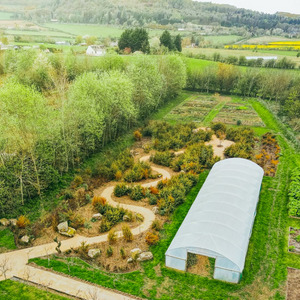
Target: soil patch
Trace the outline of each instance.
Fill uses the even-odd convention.
[[[215,267],[213,266],[211,266],[209,259],[207,256],[197,255],[196,254],[197,260],[196,264],[187,268],[187,272],[189,272],[193,274],[195,274],[206,277],[209,277],[212,272],[211,268]]]
[[[287,300],[299,300],[300,298],[300,270],[291,268],[288,268],[288,272],[287,289]]]
[[[295,228],[291,227],[290,226],[289,233],[289,252],[291,252],[295,253],[300,254],[300,229]]]

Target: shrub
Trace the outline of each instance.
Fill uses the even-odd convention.
[[[130,198],[135,201],[138,201],[144,198],[143,191],[143,189],[141,185],[137,185],[133,187],[131,192],[130,194]]]
[[[18,219],[16,225],[17,223],[17,227],[23,229],[27,227],[30,223],[29,219],[23,215],[21,215]]]
[[[197,264],[198,259],[196,254],[192,253],[188,253],[187,258],[187,268],[188,268]]]
[[[74,198],[76,199],[80,206],[82,206],[86,204],[87,204],[86,195],[85,197],[86,193],[86,192],[84,188],[79,188],[74,194]]]
[[[159,192],[160,191],[156,188],[152,186],[150,186],[149,189],[150,193],[154,195],[157,195]]]
[[[159,240],[159,236],[156,234],[150,232],[149,231],[146,235],[145,239],[147,244],[149,245],[153,245],[157,244]]]
[[[122,227],[122,231],[124,239],[128,242],[132,241],[133,239],[133,235],[128,225],[123,225]]]
[[[106,204],[107,200],[103,197],[94,196],[92,200],[92,204],[94,208],[95,207],[99,205],[104,206]]]
[[[64,196],[65,200],[72,199],[74,196],[72,190],[68,189],[66,191],[65,189]]]
[[[81,228],[79,227],[84,227],[84,225],[85,221],[83,217],[78,214],[74,214],[69,218],[70,222],[70,226],[76,229]]]
[[[124,180],[127,182],[131,182],[140,181],[140,180],[149,178],[151,175],[152,170],[150,164],[147,162],[142,162],[144,161],[140,162],[139,162],[133,165],[132,169],[128,170],[124,175]]]
[[[123,247],[121,247],[120,250],[120,255],[122,259],[125,259],[126,257],[126,253]]]
[[[114,249],[110,246],[109,246],[106,251],[107,257],[111,257],[113,254]]]
[[[169,167],[171,163],[172,160],[175,156],[174,152],[166,151],[162,152],[156,151],[157,152],[153,155],[151,155],[150,160],[151,161],[156,164],[157,164]]]
[[[151,227],[153,230],[160,231],[162,227],[161,223],[160,221],[156,219],[156,220],[153,221]]]
[[[114,195],[117,197],[121,197],[125,195],[129,195],[127,194],[131,191],[130,190],[125,183],[119,183],[121,184],[117,184],[114,189]]]
[[[109,243],[113,244],[114,243],[117,241],[117,236],[116,231],[115,229],[111,229],[108,234],[108,239]]]
[[[115,174],[115,178],[116,180],[120,180],[122,177],[122,171],[118,170]]]
[[[110,230],[112,226],[110,222],[105,218],[103,218],[100,225],[99,229],[100,233],[109,231]]]
[[[73,181],[73,182],[76,187],[82,184],[83,182],[83,180],[81,176],[77,175],[77,177],[76,175]]]
[[[220,122],[215,122],[217,123],[211,123],[211,129],[216,133],[218,131],[222,131],[222,132],[226,133],[227,128],[225,124]]]
[[[134,133],[134,137],[136,141],[140,141],[142,139],[142,135],[140,131],[138,130],[137,129]]]
[[[156,196],[154,195],[150,195],[149,198],[149,204],[152,205],[156,205],[157,204],[157,200],[158,200]]]

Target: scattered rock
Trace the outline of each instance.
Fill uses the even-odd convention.
[[[10,224],[13,226],[17,226],[17,219],[9,219]]]
[[[60,234],[70,237],[74,237],[76,233],[76,230],[74,228],[70,227],[69,226],[67,231],[59,231]]]
[[[128,215],[124,215],[123,217],[123,221],[128,222],[130,221],[130,217]]]
[[[131,258],[133,259],[137,257],[135,256],[137,256],[141,253],[142,253],[141,249],[137,248],[135,248],[130,251],[131,253]]]
[[[63,222],[57,225],[57,228],[60,233],[63,232],[67,232],[68,230],[68,222],[66,221],[64,222]]]
[[[30,241],[29,236],[26,235],[24,236],[20,239],[23,243],[29,243],[29,239]]]
[[[0,219],[0,223],[1,225],[6,227],[7,226],[10,224],[10,221],[5,218],[1,218],[3,219]]]
[[[153,259],[153,255],[152,253],[148,251],[149,252],[142,252],[137,259],[137,261],[141,262],[151,260]]]
[[[158,174],[157,177],[160,178],[162,177],[162,174]]]
[[[158,214],[159,212],[159,208],[156,206],[155,205],[152,209],[152,211],[154,214]]]
[[[134,150],[130,150],[130,154],[133,156],[135,156],[139,154],[140,153]]]
[[[91,258],[95,258],[93,257],[97,256],[101,254],[101,250],[99,249],[91,249],[88,251],[88,256]]]
[[[199,132],[200,128],[195,128],[197,129],[193,129],[192,131],[194,134],[198,132]]]
[[[98,213],[96,214],[95,214],[91,217],[94,219],[98,220],[102,220],[102,214]]]
[[[185,173],[185,170],[182,170],[179,172],[184,173]]]
[[[133,263],[134,259],[133,261],[133,258],[129,258],[127,261],[127,263]]]

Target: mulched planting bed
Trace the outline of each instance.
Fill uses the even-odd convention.
[[[292,227],[290,227],[289,232],[289,252],[296,253],[300,254],[300,229]]]
[[[189,100],[180,105],[176,107],[163,118],[166,120],[171,121],[190,122],[192,121],[197,122],[201,122],[212,109],[219,103],[219,99],[217,97],[213,96],[197,95],[199,96],[194,96],[189,98]]]
[[[288,268],[288,274],[287,289],[287,293],[286,300],[299,300],[300,298],[300,270],[291,268]]]
[[[220,122],[228,124],[237,124],[238,119],[241,123],[243,125],[253,126],[264,127],[265,125],[255,111],[249,104],[234,103],[230,103],[225,105],[224,106],[217,115],[214,119],[213,122]]]

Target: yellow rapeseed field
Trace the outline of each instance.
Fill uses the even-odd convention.
[[[247,44],[239,45],[240,44],[232,45],[227,45],[226,44],[225,49],[235,49],[239,50],[247,49],[251,50],[255,49],[266,50],[292,50],[299,51],[300,49],[300,41],[284,41],[282,42],[272,42],[265,45],[256,45],[252,44],[248,45]]]

